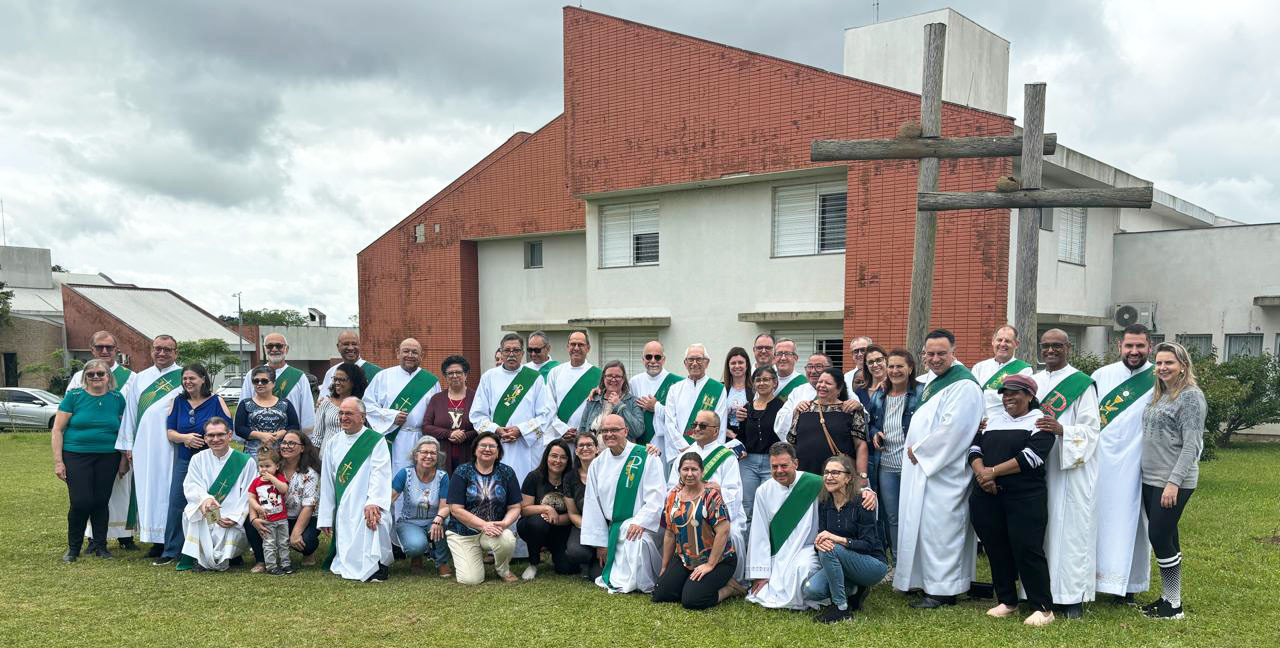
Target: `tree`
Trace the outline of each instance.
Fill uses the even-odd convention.
[[[286,326],[306,326],[309,320],[307,316],[295,310],[289,309],[248,309],[242,311],[244,325]],[[222,315],[217,318],[225,325],[233,327],[238,324],[238,317],[234,315]]]
[[[178,342],[178,362],[182,365],[187,365],[193,363],[199,363],[203,365],[212,379],[216,379],[222,372],[225,367],[239,362],[237,355],[232,351],[224,340],[210,338]],[[210,385],[211,389],[217,386]]]
[[[11,324],[11,304],[15,293],[11,290],[6,289],[6,284],[0,280],[0,326],[7,326]]]
[[[70,272],[65,268],[58,264],[53,264],[51,267],[51,272]]]
[[[19,374],[45,374],[49,376],[47,390],[54,394],[64,394],[72,375],[83,367],[84,361],[73,358],[68,362],[64,351],[59,349],[50,353],[45,362],[29,364],[21,367]]]
[[[1280,358],[1264,352],[1261,356],[1241,356],[1219,363],[1213,355],[1193,358],[1193,364],[1199,386],[1205,394],[1207,405],[1205,446],[1207,455],[1212,448],[1227,444],[1235,433],[1261,425],[1280,422]]]

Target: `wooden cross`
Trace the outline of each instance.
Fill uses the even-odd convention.
[[[901,159],[919,159],[918,188],[907,342],[909,350],[920,351],[929,328],[935,256],[936,220],[937,211],[1017,208],[1017,274],[1015,286],[1015,325],[1018,330],[1018,357],[1035,364],[1038,345],[1036,314],[1040,222],[1042,209],[1056,207],[1096,207],[1151,208],[1153,187],[1082,189],[1041,189],[1043,156],[1056,151],[1056,134],[1044,134],[1045,83],[1033,83],[1024,85],[1024,126],[1022,136],[941,138],[941,95],[946,26],[942,23],[926,24],[919,135],[886,140],[821,140],[812,142],[811,161],[837,161]],[[1021,154],[1021,187],[1007,192],[937,192],[939,158],[1009,157]]]

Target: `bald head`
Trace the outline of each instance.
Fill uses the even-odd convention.
[[[1055,328],[1045,331],[1042,335],[1040,341],[1040,356],[1045,365],[1047,370],[1052,371],[1060,370],[1068,364],[1072,349],[1069,337],[1066,332],[1060,329]]]
[[[341,358],[346,362],[355,363],[360,357],[360,339],[358,334],[352,331],[344,331],[337,337],[337,349]]]
[[[665,353],[663,345],[657,340],[652,340],[644,345],[642,358],[646,373],[651,377],[655,377],[661,373],[664,367],[665,361]]]
[[[271,333],[264,337],[264,347],[267,359],[267,364],[273,368],[281,368],[285,363],[288,350],[288,344],[285,336],[279,333]]]
[[[342,400],[339,406],[339,423],[345,433],[351,435],[360,433],[364,429],[365,423],[365,406],[359,398],[349,397]]]
[[[412,373],[417,370],[420,364],[421,360],[422,349],[420,344],[415,338],[407,338],[400,343],[398,350],[398,358],[402,369],[407,372]]]

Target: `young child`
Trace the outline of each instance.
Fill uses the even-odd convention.
[[[260,529],[263,546],[264,561],[268,573],[275,575],[295,573],[290,564],[288,522],[284,499],[289,485],[278,472],[283,460],[277,450],[264,446],[259,449],[257,456],[259,475],[250,485],[249,495],[257,518],[263,522]]]

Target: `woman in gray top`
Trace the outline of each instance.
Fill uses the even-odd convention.
[[[1183,510],[1197,484],[1199,459],[1203,445],[1206,411],[1206,403],[1203,393],[1197,386],[1191,361],[1185,348],[1178,344],[1165,342],[1155,346],[1155,382],[1151,400],[1143,413],[1142,478],[1142,503],[1148,522],[1148,535],[1161,573],[1163,594],[1160,599],[1142,608],[1146,616],[1159,619],[1182,618],[1180,551],[1177,525]]]
[[[624,364],[620,361],[612,359],[603,366],[600,383],[584,404],[581,419],[581,428],[598,433],[599,421],[604,415],[612,413],[622,416],[627,428],[627,439],[636,443],[644,434],[643,412],[630,392]]]

